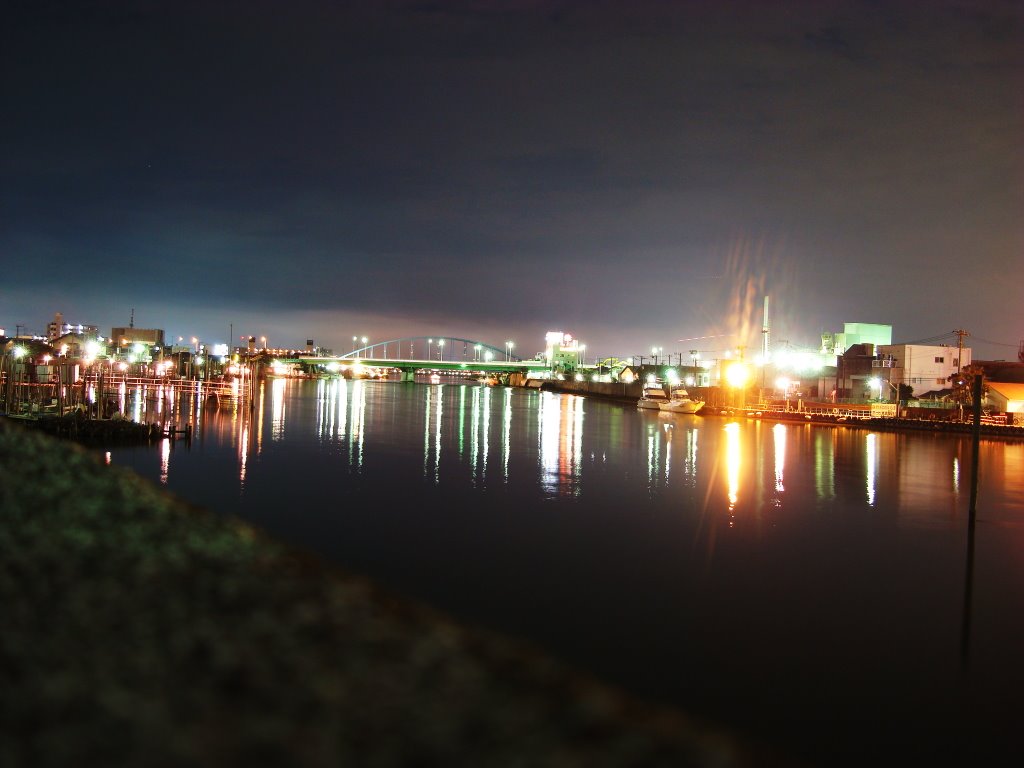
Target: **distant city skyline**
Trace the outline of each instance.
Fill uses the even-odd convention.
[[[166,330],[168,339],[266,336],[283,346],[320,345],[345,351],[352,336],[457,335],[538,352],[549,329],[573,333],[597,356],[687,351],[698,336],[716,347],[759,346],[763,295],[772,295],[773,339],[807,347],[849,322],[892,324],[894,343],[930,339],[965,327],[976,358],[1013,359],[1023,335],[1024,231],[1024,6],[1010,2],[871,3],[862,1],[677,3],[491,2],[278,3],[117,2],[94,5],[39,1],[10,9],[0,35],[5,111],[0,159],[0,327],[23,325],[42,333],[55,312],[106,331],[129,323]]]

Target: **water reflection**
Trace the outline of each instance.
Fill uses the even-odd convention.
[[[538,410],[538,423],[539,465],[541,469],[541,487],[552,495],[578,495],[580,491],[579,475],[582,454],[583,410],[584,398],[571,395],[559,395],[543,391],[540,395],[541,400]]]
[[[687,443],[684,470],[687,477],[696,478],[697,468],[698,440],[699,430],[696,428],[692,428],[687,431]]]
[[[775,491],[781,494],[785,489],[784,481],[785,469],[786,439],[787,427],[783,424],[779,423],[773,426],[772,431],[773,435]]]
[[[742,458],[741,454],[740,427],[738,423],[733,422],[726,425],[724,429],[726,436],[725,452],[727,487],[728,507],[730,519],[729,523],[730,527],[734,524],[734,512],[739,499],[740,474]]]
[[[465,416],[465,394],[468,388],[472,393],[470,410],[471,422],[470,462],[471,468],[471,474],[474,485],[485,485],[488,465],[490,434],[491,402],[491,387],[460,387],[460,435],[462,431],[461,426]],[[460,446],[462,441],[460,436]]]
[[[435,484],[440,483],[440,467],[442,448],[442,425],[443,403],[445,384],[430,385],[426,390],[426,414],[424,422],[424,450],[423,467],[424,477],[428,476],[428,467],[432,467],[432,479]],[[432,414],[432,401],[433,403],[433,417]]]
[[[369,468],[399,480],[408,469],[408,455],[416,456],[413,471],[432,485],[459,485],[483,491],[497,484],[521,489],[532,487],[547,497],[580,497],[589,489],[629,489],[652,500],[686,495],[685,506],[726,511],[730,520],[760,520],[767,508],[801,510],[812,499],[818,508],[882,508],[906,524],[934,523],[938,510],[945,521],[957,519],[963,459],[960,439],[859,431],[855,429],[747,422],[723,423],[717,419],[652,415],[568,395],[462,384],[408,385],[336,379],[304,383],[279,379],[260,383],[254,404],[205,405],[193,387],[122,388],[128,414],[158,413],[167,422],[192,425],[196,439],[231,445],[240,494],[251,485],[254,471],[275,472],[275,462],[252,461],[262,453],[264,437],[315,464],[302,445],[305,439],[331,459],[331,465],[309,470],[333,484],[366,474]],[[1024,446],[985,444],[982,484],[1019,485],[1024,467]],[[188,460],[189,447],[177,451],[171,441],[160,441],[154,455],[153,480],[173,487],[172,465]]]
[[[813,435],[814,444],[813,451],[816,496],[820,501],[826,501],[835,497],[835,431],[831,429],[816,429],[811,427],[804,428],[814,430]]]
[[[166,485],[168,480],[171,446],[171,440],[165,437],[160,443],[160,474],[159,479],[161,483]]]
[[[660,452],[661,436],[656,424],[652,423],[647,425],[647,468],[648,490],[653,492],[658,485],[659,470],[660,462]]]
[[[271,440],[276,441],[283,439],[286,414],[285,392],[288,382],[286,379],[273,379],[271,385],[271,406],[272,410],[271,423]]]
[[[502,445],[502,473],[504,482],[508,484],[509,474],[509,460],[511,440],[512,414],[512,390],[506,387],[503,391]]]
[[[874,507],[876,493],[878,450],[877,443],[878,435],[875,433],[870,433],[865,437],[866,467],[866,485],[867,501],[868,505]]]

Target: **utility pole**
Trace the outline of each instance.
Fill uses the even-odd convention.
[[[963,340],[965,336],[971,336],[968,331],[961,329],[957,329],[952,332],[957,335],[958,339],[957,375],[959,376],[961,372],[962,362]]]

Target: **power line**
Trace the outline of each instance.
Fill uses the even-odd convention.
[[[1018,344],[1005,343],[1001,342],[997,342],[979,337],[973,336],[976,342],[977,341],[998,346],[1002,346],[1006,347],[1017,348]]]
[[[913,345],[917,344],[926,345],[931,343],[940,341],[944,339],[948,339],[956,335],[956,332],[949,332],[947,333],[922,339],[900,343],[907,345]]]

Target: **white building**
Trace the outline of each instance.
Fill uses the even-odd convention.
[[[99,332],[98,326],[83,324],[74,324],[65,322],[62,313],[58,312],[54,315],[54,320],[47,324],[47,339],[54,340],[68,334],[75,334],[91,336],[97,336]]]
[[[939,346],[902,344],[880,345],[879,350],[883,358],[891,357],[889,377],[890,383],[895,386],[905,384],[911,387],[914,396],[919,396],[932,391],[952,388],[950,377],[960,369],[971,364],[971,349],[966,347],[962,349],[962,359],[958,359],[958,347],[946,345]]]

